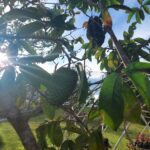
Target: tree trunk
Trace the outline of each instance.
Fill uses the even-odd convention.
[[[11,124],[17,133],[20,138],[21,141],[23,145],[26,150],[40,150],[40,149],[37,144],[34,136],[33,135],[33,134],[28,124],[28,123],[27,119],[21,117],[23,116],[20,115],[14,118],[9,117],[7,118],[8,120]]]
[[[24,116],[21,112],[16,106],[14,102],[15,102],[15,98],[11,93],[10,95],[12,89],[10,89],[4,86],[0,88],[0,105],[2,112],[4,115],[8,120],[11,124],[17,133],[25,149],[26,150],[41,150],[36,142],[35,137],[34,137],[32,132],[28,124],[28,117]]]

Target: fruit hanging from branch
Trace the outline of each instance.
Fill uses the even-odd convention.
[[[98,47],[99,47],[104,43],[105,37],[105,33],[102,22],[100,18],[101,17],[96,16],[94,17],[90,17],[87,23],[86,21],[83,25],[83,27],[86,27],[87,29],[87,37],[92,43],[93,48]]]
[[[112,19],[107,9],[106,9],[102,11],[102,19],[104,27],[105,28],[112,28]]]

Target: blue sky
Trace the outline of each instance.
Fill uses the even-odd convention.
[[[118,39],[122,39],[123,37],[123,32],[128,30],[129,25],[133,22],[135,21],[135,17],[132,18],[131,23],[128,24],[127,21],[128,14],[124,13],[126,12],[121,10],[119,11],[112,9],[110,9],[109,11],[113,20],[113,29]],[[145,19],[142,23],[137,25],[137,28],[135,32],[134,37],[140,37],[148,39],[150,36],[150,15],[145,15]],[[94,60],[92,62],[88,62],[88,66],[94,71],[94,76],[97,77],[98,77],[101,71],[99,69],[99,65],[97,65],[96,60],[92,59]],[[82,15],[78,16],[76,22],[77,26],[82,27],[83,22],[88,19],[85,15],[81,14]],[[130,7],[134,7],[139,6],[139,3],[138,5],[137,0],[125,0],[125,5],[128,5]],[[82,34],[83,35],[81,36],[86,38],[86,30],[83,29],[82,33],[80,29],[78,32],[78,34]],[[105,43],[103,45],[104,47],[107,43],[107,39],[109,38],[109,35],[107,33]],[[90,13],[89,15],[94,15],[94,13]]]
[[[124,30],[125,31],[127,31],[128,27],[131,23],[135,21],[135,18],[133,17],[130,24],[127,23],[127,17],[128,15],[123,11],[117,11],[113,9],[110,9],[109,11],[113,20],[113,29],[118,39],[122,39]],[[145,18],[145,20],[141,23],[143,24],[138,24],[135,32],[134,37],[141,37],[146,38],[146,39],[150,37],[150,16],[146,15]],[[101,72],[99,69],[99,65],[97,65],[96,60],[92,59],[94,60],[91,62],[87,61],[87,66],[93,70],[93,77],[95,78],[99,78],[101,73]],[[81,14],[76,17],[76,26],[79,28],[81,28],[84,22],[88,20],[88,16],[87,18],[84,14]],[[130,7],[135,7],[140,5],[137,2],[137,0],[125,0],[125,5],[127,5]],[[86,29],[79,29],[81,30],[77,30],[74,34],[74,36],[82,36],[86,41]],[[53,66],[50,67],[49,64],[45,64],[47,65],[44,65],[45,69],[50,72],[53,70],[51,69]],[[103,45],[104,47],[107,43],[107,39],[109,38],[109,35],[107,33],[105,42]],[[88,14],[89,16],[93,15],[97,15],[93,13],[95,12],[89,12]],[[74,48],[77,49],[78,49],[79,45]],[[82,58],[81,54],[80,55]],[[53,0],[52,2],[54,2]]]

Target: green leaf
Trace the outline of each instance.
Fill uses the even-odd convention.
[[[65,14],[61,14],[57,16],[51,20],[50,24],[52,27],[59,28],[64,28],[65,30],[65,21],[67,17],[67,15]]]
[[[80,103],[84,103],[86,100],[88,96],[88,92],[89,86],[88,88],[88,83],[85,71],[83,68],[82,64],[80,63],[79,63],[76,65],[79,76],[79,91],[78,100]]]
[[[37,62],[41,63],[45,62],[45,61],[44,57],[35,55],[36,56],[27,56],[18,58],[18,62],[24,64],[39,63]]]
[[[129,64],[127,68],[126,67],[126,72],[140,71],[150,73],[150,63],[142,62],[135,62],[130,64]]]
[[[148,61],[150,61],[150,54],[145,51],[141,49],[136,52],[143,58]]]
[[[74,47],[72,47],[74,46],[70,44],[68,40],[62,39],[61,41],[64,46],[66,47],[69,52],[71,51],[72,52]]]
[[[144,20],[145,18],[144,12],[141,10],[139,10],[139,14],[141,19]]]
[[[150,111],[150,91],[149,93],[150,89],[150,81],[147,76],[143,73],[139,72],[127,72],[128,75],[131,79],[138,90],[143,98],[146,105],[147,105],[149,109]]]
[[[104,115],[104,121],[107,125],[113,129],[117,129],[121,123],[123,119],[124,102],[123,99],[121,92],[122,94],[122,82],[121,78],[118,74],[114,73],[113,73],[108,76],[107,77],[104,81],[101,89],[99,101],[99,106],[103,115]]]
[[[100,111],[98,110],[90,110],[90,113],[88,114],[88,118],[91,122],[92,121],[96,118],[99,118],[100,116]]]
[[[36,130],[36,133],[38,141],[38,143],[41,149],[43,149],[47,148],[47,142],[46,138],[47,132],[47,125],[45,124],[40,125]]]
[[[143,44],[147,41],[145,39],[138,37],[139,38],[135,38],[134,40],[139,43],[142,44]]]
[[[52,49],[47,55],[46,57],[45,55],[45,61],[52,61],[56,59],[58,56],[59,58],[59,54],[61,54],[63,50],[63,48],[61,44],[57,44],[56,46],[52,48]]]
[[[66,22],[65,26],[65,30],[72,30],[76,29],[75,25],[74,27],[75,19],[73,16],[68,22]]]
[[[137,101],[137,99],[131,88],[126,84],[124,82],[123,86],[122,95],[123,95],[124,103],[124,116],[125,120],[136,123],[139,123],[140,121],[141,109],[140,105]]]
[[[35,8],[31,7],[27,9],[22,10],[24,9],[12,9],[12,10],[8,12],[3,15],[2,16],[0,19],[0,23],[2,23],[16,19],[24,19],[22,18],[26,19],[33,18],[34,19],[38,19],[38,20],[42,17],[40,16],[39,18],[37,11],[39,11]]]
[[[86,147],[89,140],[89,137],[87,135],[83,134],[82,134],[78,136],[75,140],[77,150],[82,150]]]
[[[61,145],[61,149],[59,150],[78,150],[76,148],[76,144],[71,140],[68,140],[64,141],[65,142]]]
[[[140,12],[138,9],[136,12],[136,21],[139,23],[141,23]]]
[[[94,131],[90,134],[89,141],[89,150],[104,150],[103,144],[103,140],[102,135],[100,131]]]
[[[57,108],[56,107],[51,105],[44,99],[42,99],[42,103],[41,101],[43,111],[46,116],[50,119],[53,119],[55,115],[55,111]]]
[[[135,13],[136,12],[130,12],[128,16],[128,19],[127,21],[129,24],[132,18]]]
[[[150,14],[150,8],[148,6],[144,5],[143,6],[144,11],[148,14]]]
[[[135,28],[136,30],[136,24],[138,23],[134,22],[129,26],[128,32],[129,36],[128,34],[129,38],[132,38],[134,34]]]
[[[45,84],[43,85],[47,84],[47,82],[51,79],[51,75],[46,71],[40,67],[36,65],[32,65],[28,66],[30,65],[25,65],[19,64],[20,70],[28,80],[29,80],[31,84],[37,88],[39,88],[41,84]]]
[[[113,49],[113,43],[112,39],[109,39],[108,42],[110,48]]]
[[[42,83],[45,87],[46,87],[48,96],[48,100],[50,103],[51,104],[60,105],[65,102],[69,100],[68,99],[71,95],[76,87],[77,79],[77,74],[74,70],[67,68],[61,68],[51,75],[43,69],[35,65],[29,65],[31,66],[23,65],[19,64],[20,68],[21,71],[24,75],[30,82],[34,87],[39,88]]]
[[[138,3],[141,4],[143,3],[143,0],[138,0]]]
[[[144,5],[150,5],[150,0],[146,0],[148,1],[144,2]]]
[[[59,147],[62,143],[63,139],[63,135],[62,130],[59,124],[59,122],[50,122],[48,125],[48,136],[50,139],[52,143],[53,144]]]
[[[24,41],[19,41],[19,42],[24,49],[30,54],[32,55],[36,55],[37,54],[33,47],[28,43],[27,43]]]
[[[36,21],[25,25],[18,29],[20,30],[17,32],[17,36],[28,36],[34,33],[35,32],[36,32],[44,28],[44,24],[38,21]]]
[[[70,132],[76,133],[79,134],[86,134],[84,130],[83,130],[77,126],[72,122],[71,121],[67,121],[66,123],[66,127],[64,129]]]

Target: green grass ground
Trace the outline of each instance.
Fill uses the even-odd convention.
[[[2,150],[24,150],[20,141],[14,130],[8,122],[2,122],[4,123],[0,123],[0,137],[1,135],[5,144],[3,148],[0,148]],[[116,132],[112,131],[111,129],[107,129],[104,133],[104,136],[108,138],[110,140],[110,144],[113,146],[117,141],[122,132],[123,128],[122,127]],[[141,132],[144,127],[145,126],[143,126],[136,124],[131,124],[131,126],[129,128],[129,133],[130,137],[134,137],[136,135],[140,132]],[[30,125],[34,133],[35,133],[35,130],[40,123],[42,122],[43,118],[42,116],[34,118],[30,121]],[[128,141],[125,136],[122,141],[119,145],[118,150],[127,150],[127,145]],[[145,133],[150,135],[150,131],[148,129],[144,131],[146,132]]]

